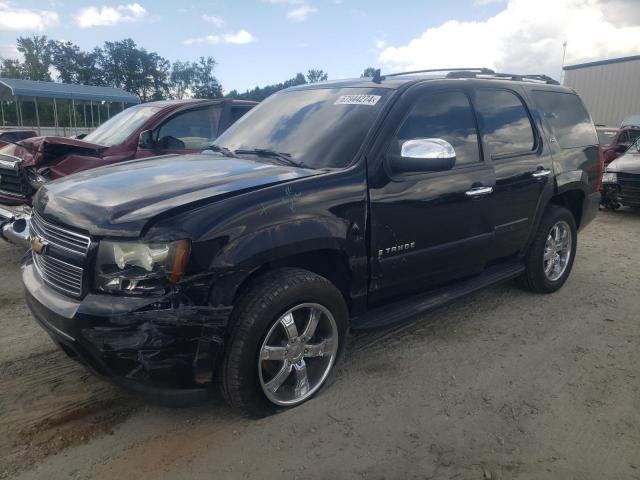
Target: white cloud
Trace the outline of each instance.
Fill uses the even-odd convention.
[[[427,30],[404,46],[389,46],[379,54],[379,61],[390,70],[412,70],[424,68],[471,67],[487,67],[512,73],[544,73],[556,78],[560,75],[562,56],[562,44],[566,39],[568,43],[566,63],[570,64],[597,59],[637,54],[640,49],[640,20],[628,25],[621,25],[607,17],[605,4],[610,4],[611,0],[539,0],[535,2],[528,0],[509,0],[504,10],[484,21],[474,22],[462,22],[451,20]],[[629,0],[628,8],[637,8],[637,0]]]
[[[50,10],[42,10],[17,7],[8,2],[0,2],[0,31],[12,30],[43,31],[45,28],[53,26],[59,23],[59,17],[56,11]]]
[[[307,4],[304,4],[292,10],[287,13],[287,17],[290,21],[295,22],[302,22],[307,20],[310,16],[318,11],[317,8]]]
[[[387,42],[384,40],[376,40],[375,43],[376,48],[378,49],[382,49],[386,47],[387,46]]]
[[[224,44],[231,44],[240,45],[254,42],[258,40],[249,32],[245,30],[239,30],[238,32],[219,35],[209,35],[201,37],[190,38],[183,41],[183,44],[187,45],[200,44],[209,44],[213,45]]]
[[[210,15],[204,14],[203,16],[202,14],[202,19],[206,22],[212,23],[215,26],[219,28],[224,26],[225,25],[225,21],[221,17]]]
[[[125,5],[119,5],[114,7],[108,6],[97,7],[93,6],[82,8],[78,12],[74,17],[77,24],[82,28],[87,28],[97,26],[111,26],[123,23],[129,23],[138,21],[144,18],[147,14],[146,9],[137,3],[132,3]]]

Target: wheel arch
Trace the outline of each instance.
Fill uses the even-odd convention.
[[[326,249],[311,250],[299,252],[273,259],[263,263],[250,271],[235,290],[233,297],[234,305],[256,278],[268,272],[281,268],[292,267],[307,270],[323,277],[330,281],[341,293],[350,311],[352,304],[352,297],[351,293],[353,276],[346,253],[336,249]]]

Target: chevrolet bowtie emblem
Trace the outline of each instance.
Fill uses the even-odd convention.
[[[37,254],[43,254],[45,251],[48,244],[49,243],[37,236],[32,236],[30,237],[30,241],[31,249]]]

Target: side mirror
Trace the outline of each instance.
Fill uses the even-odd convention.
[[[152,130],[143,130],[139,136],[138,147],[142,149],[153,150],[155,146],[153,139],[153,134]]]
[[[456,159],[456,154],[452,145],[443,139],[435,138],[424,138],[408,140],[402,143],[400,156],[393,155],[391,159],[392,168],[396,171],[403,172],[415,172],[442,171],[449,170],[454,167]]]

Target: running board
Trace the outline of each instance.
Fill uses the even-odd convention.
[[[376,308],[359,317],[351,319],[351,329],[355,331],[385,327],[413,318],[417,315],[434,309],[443,306],[486,287],[512,279],[524,272],[525,268],[521,263],[511,263],[504,265],[499,265],[488,268],[481,274],[445,287],[418,295]]]

